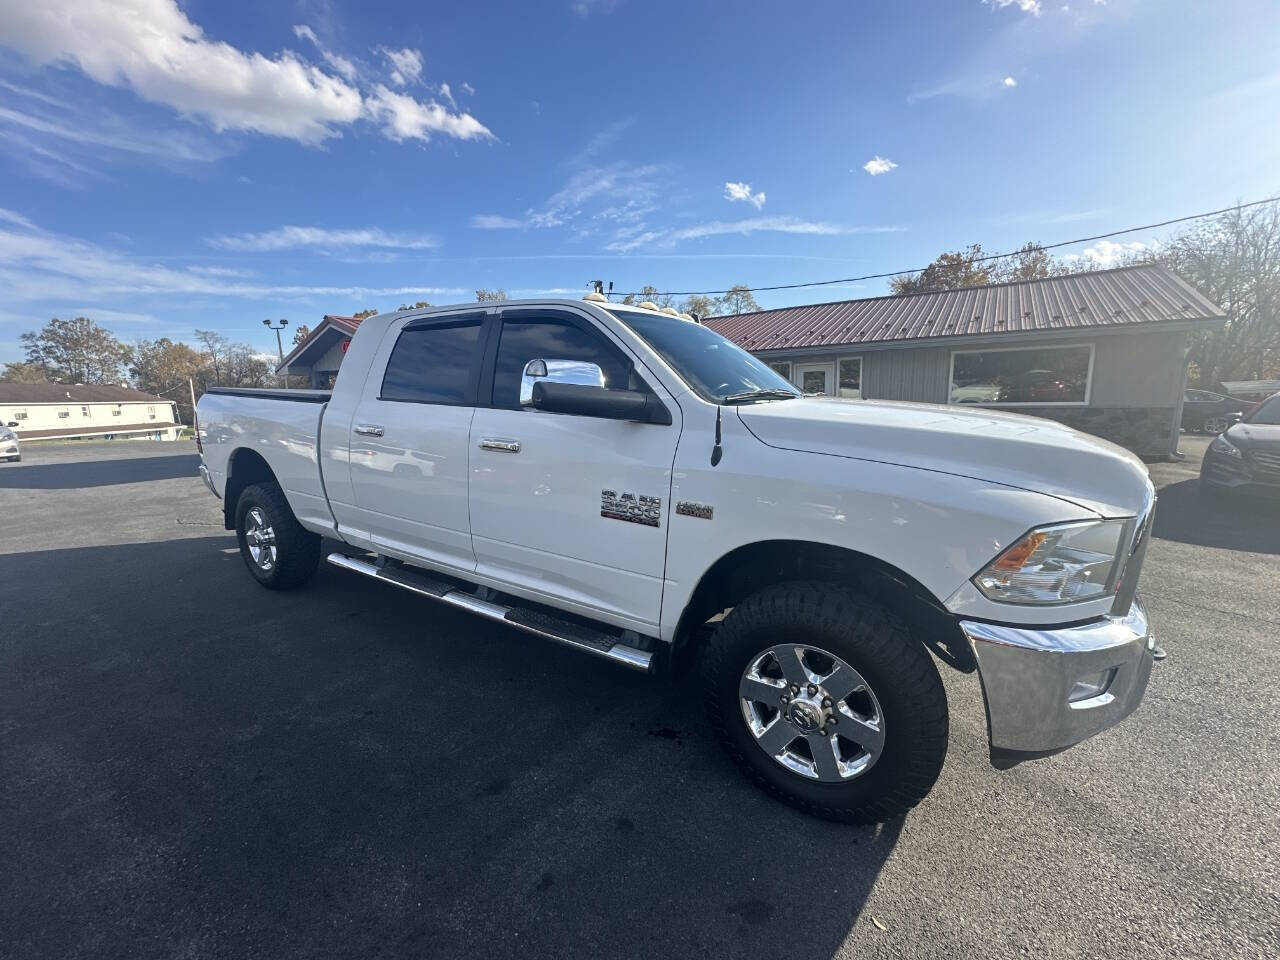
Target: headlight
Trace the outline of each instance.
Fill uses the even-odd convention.
[[[1035,529],[1008,548],[972,579],[987,599],[1011,604],[1046,605],[1079,602],[1099,598],[1114,592],[1122,564],[1118,560],[1123,535],[1129,524],[1127,519],[1065,523]]]
[[[1227,456],[1236,459],[1242,459],[1242,454],[1240,450],[1223,435],[1218,435],[1211,443],[1209,449],[1218,454]]]

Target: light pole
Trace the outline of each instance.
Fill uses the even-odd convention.
[[[276,332],[279,360],[280,364],[283,365],[283,354],[281,332],[288,324],[288,320],[281,318],[278,326],[272,324],[271,319],[263,319],[263,325]],[[279,374],[283,378],[285,374]]]

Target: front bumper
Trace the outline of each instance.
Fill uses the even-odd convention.
[[[1040,629],[966,621],[959,623],[975,654],[986,702],[992,765],[1003,770],[1023,761],[1060,752],[1118,723],[1136,709],[1144,693],[1152,666],[1155,641],[1142,608],[1135,599],[1125,617],[1109,617],[1081,625],[1050,629]],[[1078,681],[1087,681],[1110,673],[1103,689],[1074,701],[1069,698]]]
[[[1202,467],[1200,482],[1220,490],[1251,497],[1274,499],[1280,499],[1280,473],[1260,468],[1254,464],[1222,456],[1206,457]]]

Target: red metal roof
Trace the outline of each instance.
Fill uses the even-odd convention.
[[[325,315],[317,326],[309,332],[306,338],[294,347],[291,351],[276,368],[278,373],[296,361],[297,357],[305,351],[328,329],[335,329],[349,337],[353,336],[364,318],[336,315]]]
[[[1062,330],[1169,321],[1222,319],[1222,311],[1176,274],[1160,265],[1144,265],[1043,279],[954,290],[809,305],[709,318],[702,322],[744,348],[756,352],[807,347],[1005,333]]]

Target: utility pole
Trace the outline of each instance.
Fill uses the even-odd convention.
[[[278,326],[272,324],[271,319],[263,319],[263,325],[276,332],[279,360],[281,365],[283,365],[283,354],[281,332],[288,324],[288,320],[281,318]],[[284,374],[280,374],[283,383],[288,384]]]

